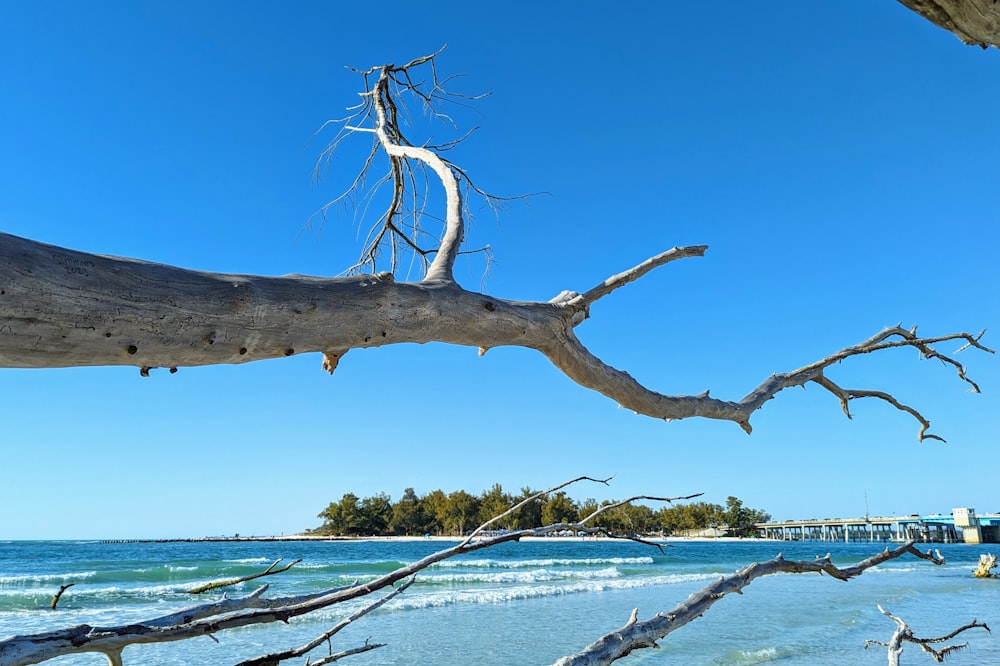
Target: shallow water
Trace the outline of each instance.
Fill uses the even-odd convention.
[[[361,645],[368,639],[388,646],[349,659],[352,663],[464,665],[547,664],[623,624],[634,607],[641,619],[669,609],[717,577],[783,552],[787,559],[812,559],[831,550],[836,565],[849,565],[880,550],[876,545],[751,542],[677,543],[661,551],[631,542],[562,541],[508,544],[444,562],[422,573],[410,590],[333,638],[335,651]],[[33,633],[80,624],[115,625],[147,619],[221,597],[222,589],[194,599],[183,591],[202,583],[256,573],[278,558],[304,560],[286,573],[228,588],[230,596],[246,593],[267,582],[272,596],[302,594],[371,579],[448,545],[440,542],[212,542],[141,544],[106,544],[90,542],[0,542],[0,636]],[[833,665],[887,663],[884,649],[863,649],[865,638],[888,640],[895,626],[876,609],[876,603],[905,618],[918,636],[940,635],[975,618],[1000,626],[1000,580],[977,580],[970,574],[985,546],[946,545],[940,548],[949,562],[941,567],[906,555],[847,583],[816,575],[778,575],[756,580],[741,594],[723,598],[700,619],[663,639],[660,650],[642,650],[620,663]],[[226,664],[307,642],[359,606],[354,603],[293,620],[289,625],[268,625],[221,632],[218,645],[207,637],[166,645],[132,646],[125,651],[125,664]],[[948,659],[951,664],[1000,664],[1000,644],[981,631],[966,633],[971,646]],[[91,654],[59,659],[59,665],[105,664],[103,657]],[[53,594],[65,583],[72,583],[53,612],[48,608]],[[903,661],[931,661],[910,646]]]

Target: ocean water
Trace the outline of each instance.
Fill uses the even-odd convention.
[[[365,645],[366,640],[387,646],[346,659],[344,663],[384,665],[431,664],[439,666],[549,664],[623,624],[635,607],[641,620],[671,608],[718,577],[782,552],[787,559],[809,559],[831,552],[836,565],[847,566],[880,550],[878,545],[757,542],[673,543],[663,551],[629,541],[561,541],[506,544],[438,564],[422,573],[409,590],[332,638],[334,651]],[[303,560],[285,573],[226,588],[230,597],[247,593],[266,583],[269,596],[298,595],[371,579],[451,544],[433,541],[391,542],[196,542],[190,543],[0,542],[0,638],[79,625],[110,626],[140,621],[223,597],[223,589],[193,597],[184,591],[198,584],[256,573],[278,558]],[[618,664],[748,665],[755,664],[803,665],[886,664],[884,648],[863,649],[865,639],[889,640],[896,625],[877,611],[877,604],[907,620],[917,636],[939,636],[975,618],[1000,628],[1000,580],[978,580],[971,573],[981,552],[990,552],[991,546],[942,545],[948,564],[940,566],[906,555],[847,583],[814,574],[778,575],[757,579],[740,594],[724,597],[701,618],[662,639],[659,650],[640,650]],[[216,634],[217,643],[206,637],[168,644],[131,646],[124,651],[125,664],[228,664],[307,642],[360,606],[357,601],[282,623],[235,629]],[[949,657],[950,664],[1000,664],[1000,642],[980,629],[963,634],[970,647]],[[52,661],[59,666],[107,664],[100,654],[83,654]],[[902,663],[933,663],[914,645],[905,650]],[[48,607],[54,593],[66,583],[72,583],[54,611]]]

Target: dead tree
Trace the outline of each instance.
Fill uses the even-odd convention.
[[[93,255],[0,234],[0,367],[136,366],[144,377],[154,368],[242,363],[309,352],[324,352],[323,368],[332,373],[348,350],[408,342],[443,342],[478,348],[480,355],[493,347],[518,346],[537,350],[578,385],[600,392],[635,413],[666,420],[700,417],[736,422],[749,434],[751,415],[785,388],[816,384],[835,396],[849,417],[849,400],[874,397],[912,415],[919,423],[919,438],[941,438],[928,433],[929,422],[922,413],[885,391],[844,387],[827,374],[831,367],[851,357],[907,346],[953,367],[974,392],[979,390],[954,356],[937,350],[941,344],[955,342],[987,351],[978,334],[960,332],[922,338],[914,328],[892,327],[800,368],[769,377],[740,399],[721,399],[708,395],[669,395],[652,390],[592,354],[573,333],[600,299],[674,260],[704,256],[706,245],[671,248],[608,278],[582,293],[564,290],[546,303],[506,300],[465,289],[454,279],[454,264],[463,247],[466,225],[463,197],[481,192],[462,169],[441,156],[452,145],[427,146],[408,140],[403,131],[408,98],[435,110],[441,104],[465,99],[449,92],[437,74],[434,54],[400,65],[386,65],[359,72],[364,84],[360,102],[344,120],[326,155],[351,137],[371,137],[370,153],[347,198],[372,179],[392,187],[387,208],[372,228],[356,268],[371,267],[372,273],[338,278],[294,276],[276,277],[207,273],[136,260]],[[423,175],[446,194],[442,228],[430,236],[422,208],[409,203]],[[425,268],[422,279],[408,283],[394,279],[401,252],[410,252]],[[371,173],[381,154],[389,168],[381,177]]]

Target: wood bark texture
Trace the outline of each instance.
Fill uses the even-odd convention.
[[[1000,5],[994,0],[899,0],[900,3],[939,26],[953,33],[964,43],[970,45],[977,45],[985,49],[989,46],[1000,47]]]

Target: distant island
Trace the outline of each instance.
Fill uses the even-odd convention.
[[[317,515],[323,522],[319,527],[305,531],[305,536],[315,537],[404,536],[459,536],[509,509],[539,491],[523,487],[518,494],[507,493],[498,482],[477,496],[462,489],[447,493],[439,489],[418,497],[413,488],[406,488],[396,503],[385,493],[362,498],[351,492],[343,494],[339,501],[331,503]],[[701,501],[663,506],[656,509],[641,503],[616,507],[597,516],[590,524],[617,533],[696,537],[707,536],[754,537],[758,535],[757,523],[769,521],[771,517],[766,511],[748,508],[738,497],[728,496],[725,506]],[[580,502],[559,491],[549,495],[546,499],[530,503],[494,524],[494,529],[517,530],[561,523],[574,523],[603,506],[615,504],[614,500],[596,501],[590,497]]]

